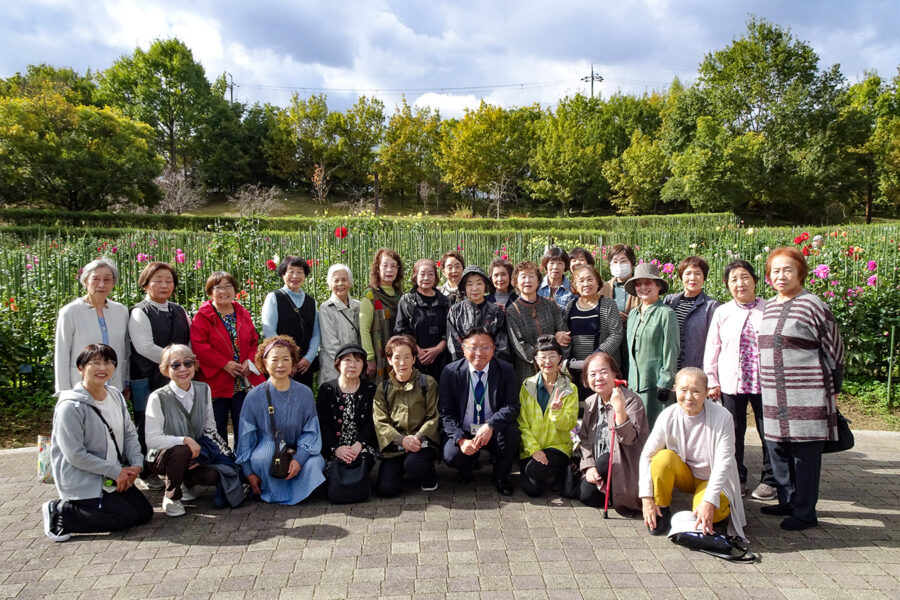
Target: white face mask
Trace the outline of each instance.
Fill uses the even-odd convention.
[[[616,263],[610,265],[610,271],[613,277],[620,278],[625,278],[631,275],[632,269],[630,263]]]

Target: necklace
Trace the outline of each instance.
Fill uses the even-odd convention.
[[[269,383],[271,387],[276,393],[277,397],[278,395],[285,404],[289,403],[291,393],[290,384],[287,390],[283,391],[279,390],[270,380]]]
[[[579,297],[577,301],[577,306],[583,310],[590,310],[596,307],[600,299],[595,300],[591,302],[587,301],[582,297]]]

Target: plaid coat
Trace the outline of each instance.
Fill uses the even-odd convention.
[[[763,405],[765,438],[774,441],[824,441],[837,439],[836,398],[841,389],[844,361],[844,346],[834,317],[829,307],[814,294],[804,291],[794,298],[779,304],[772,300],[767,303],[759,332],[760,376]]]

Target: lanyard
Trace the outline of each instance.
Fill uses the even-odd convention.
[[[472,372],[470,372],[469,381],[474,404],[473,417],[473,421],[480,423],[479,415],[484,413],[483,409],[484,399],[487,394],[487,384],[486,380],[482,380],[484,387],[480,400],[475,392],[475,381],[477,377],[473,379]]]

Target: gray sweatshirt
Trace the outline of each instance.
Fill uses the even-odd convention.
[[[107,452],[109,436],[108,430],[91,406],[96,406],[95,401],[79,381],[74,388],[61,393],[54,411],[51,445],[51,465],[55,482],[60,498],[64,500],[77,500],[101,497],[103,481],[107,477],[114,479],[119,476],[122,468],[114,457],[107,461]],[[128,413],[124,398],[117,388],[107,385],[108,401],[119,403],[123,412],[124,434],[124,445],[120,450],[129,466],[143,466],[143,460],[135,428]]]

